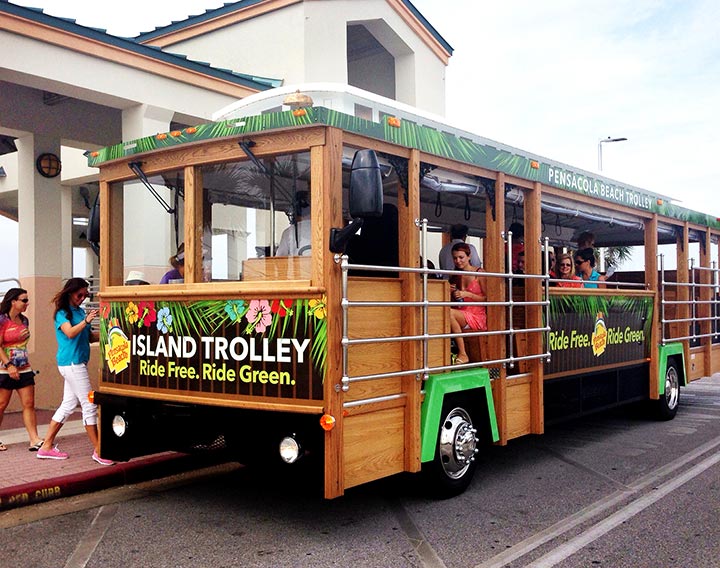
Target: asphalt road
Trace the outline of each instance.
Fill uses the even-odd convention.
[[[230,464],[164,481],[123,488],[23,508],[0,515],[3,541],[0,547],[0,566],[73,568],[231,566],[476,567],[639,567],[720,567],[720,376],[696,382],[681,391],[681,409],[673,422],[655,422],[643,416],[638,408],[622,409],[549,428],[546,435],[513,440],[506,448],[494,447],[484,454],[472,486],[463,496],[439,502],[426,498],[414,476],[400,476],[348,491],[344,498],[326,502],[308,493],[305,481],[289,476],[277,479]]]

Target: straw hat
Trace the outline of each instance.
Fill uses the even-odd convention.
[[[143,272],[141,271],[133,270],[128,273],[127,278],[125,282],[126,285],[145,285],[149,284]]]

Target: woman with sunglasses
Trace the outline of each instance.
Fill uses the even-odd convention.
[[[24,313],[27,309],[29,301],[27,291],[21,288],[12,288],[6,292],[0,306],[0,425],[5,410],[9,403],[13,391],[17,392],[21,400],[23,421],[30,440],[30,451],[37,451],[43,442],[38,435],[35,407],[35,387],[34,372],[30,366],[27,347],[30,336],[29,322]],[[0,441],[0,451],[8,450],[6,446]]]
[[[573,257],[569,254],[561,254],[557,263],[558,277],[559,281],[555,283],[558,287],[579,288],[583,286],[582,279],[574,274],[573,269]]]
[[[70,278],[62,289],[53,299],[55,307],[54,323],[58,345],[57,358],[58,369],[64,380],[64,393],[62,403],[52,417],[46,438],[36,457],[42,459],[68,459],[68,454],[59,450],[53,443],[63,424],[72,415],[79,402],[82,410],[83,423],[94,449],[92,459],[102,465],[114,465],[112,461],[101,458],[98,452],[97,407],[87,399],[91,386],[87,366],[90,357],[91,325],[92,321],[97,315],[97,309],[87,312],[80,306],[88,295],[88,282],[81,278]]]
[[[574,261],[577,274],[581,277],[584,282],[583,286],[586,288],[598,288],[599,286],[597,282],[605,280],[605,277],[595,270],[595,263],[594,248],[586,248],[576,251]]]

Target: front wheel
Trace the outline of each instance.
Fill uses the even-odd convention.
[[[442,418],[438,434],[437,445],[434,460],[428,464],[427,471],[432,491],[441,497],[445,498],[457,495],[465,491],[472,480],[477,464],[475,458],[478,444],[477,431],[474,425],[471,411],[462,405],[451,404],[449,400],[443,405]]]
[[[672,360],[668,360],[665,375],[665,394],[660,396],[659,400],[655,402],[656,406],[656,414],[658,419],[663,420],[669,420],[674,418],[678,410],[680,393],[680,374],[676,363]]]

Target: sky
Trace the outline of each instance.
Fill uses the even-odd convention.
[[[446,115],[449,122],[471,132],[563,163],[598,172],[598,140],[625,136],[628,141],[602,144],[603,175],[676,199],[680,205],[720,217],[719,189],[715,169],[718,151],[720,84],[720,3],[715,0],[542,0],[412,0],[417,8],[455,50],[446,73]],[[115,35],[130,37],[224,4],[220,1],[154,0],[88,3],[77,0],[11,0],[15,3],[43,8],[48,14],[75,19],[82,25],[103,28]]]

